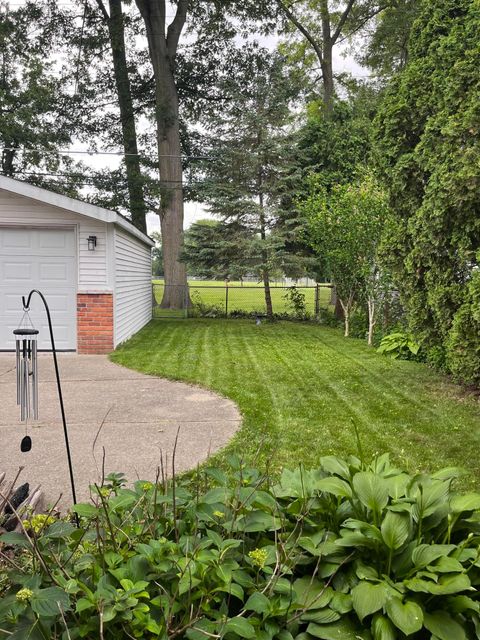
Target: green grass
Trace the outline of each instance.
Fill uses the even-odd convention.
[[[264,461],[273,457],[275,466],[317,465],[321,455],[358,453],[352,423],[358,427],[365,456],[369,457],[378,452],[390,452],[394,461],[412,472],[419,470],[432,471],[445,466],[462,466],[468,470],[465,485],[480,480],[480,406],[477,400],[464,394],[461,389],[420,363],[394,361],[377,354],[360,340],[344,339],[340,331],[310,324],[284,322],[257,326],[251,321],[191,319],[154,321],[112,355],[114,361],[147,373],[201,384],[235,401],[243,414],[243,425],[227,449],[239,451],[251,460],[260,446]]]
[[[265,314],[265,305],[264,290],[261,284],[249,282],[242,283],[233,281],[229,283],[228,300],[228,312],[236,311],[257,312],[261,314]],[[193,281],[189,281],[190,296],[194,304],[199,301],[205,305],[218,307],[224,312],[226,298],[225,283],[218,281]],[[275,313],[286,313],[291,311],[284,297],[286,289],[282,286],[277,286],[272,283],[271,288],[272,305]],[[305,295],[306,311],[312,315],[315,311],[315,287],[298,287],[299,291]],[[328,306],[330,298],[330,288],[326,286],[320,288],[320,305],[323,309]],[[154,280],[155,300],[160,304],[163,294],[163,280]],[[172,315],[172,313],[166,313],[162,308],[157,315]],[[180,316],[184,313],[175,311],[173,315]]]

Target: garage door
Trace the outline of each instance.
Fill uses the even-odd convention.
[[[21,295],[27,295],[32,288],[39,289],[45,296],[50,308],[54,329],[54,335],[57,348],[67,350],[76,349],[76,288],[77,274],[76,263],[75,234],[73,230],[57,229],[36,229],[0,228],[0,350],[13,349],[15,344],[12,332],[17,328],[22,316]],[[43,305],[38,295],[32,297],[30,315],[34,325],[39,331],[39,349],[50,349],[48,325]]]

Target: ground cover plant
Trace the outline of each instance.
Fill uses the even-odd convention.
[[[317,466],[320,455],[348,455],[357,451],[354,426],[358,429],[366,456],[372,456],[377,452],[389,451],[394,461],[413,472],[420,470],[433,471],[443,466],[464,466],[468,471],[464,485],[480,480],[480,462],[478,456],[480,407],[476,398],[467,396],[462,389],[420,363],[394,360],[378,354],[361,340],[343,338],[339,330],[307,323],[263,323],[258,327],[253,320],[190,319],[154,321],[112,355],[112,361],[152,374],[201,384],[236,401],[243,415],[243,426],[231,443],[230,450],[241,450],[250,461],[261,448],[261,465],[268,463],[279,470],[282,466],[296,467],[301,460],[307,468]]]
[[[24,520],[24,534],[3,534],[0,544],[18,550],[10,560],[9,580],[0,600],[0,637],[29,640],[92,638],[142,638],[204,640],[208,638],[275,640],[433,640],[474,640],[480,631],[478,588],[480,581],[480,493],[459,494],[451,488],[458,471],[449,468],[434,475],[409,475],[391,464],[386,454],[367,464],[356,458],[323,457],[317,470],[284,470],[277,481],[246,465],[238,455],[230,457],[228,474],[215,467],[203,469],[194,479],[154,482],[137,481],[132,488],[124,488],[122,475],[113,473],[102,487],[92,487],[93,502],[74,507],[81,521],[78,529],[68,521],[40,515]]]

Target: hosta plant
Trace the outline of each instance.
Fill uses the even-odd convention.
[[[477,589],[480,582],[480,493],[458,494],[452,486],[458,472],[452,469],[432,475],[409,475],[392,466],[386,455],[366,465],[356,458],[322,457],[319,469],[286,471],[275,481],[246,466],[234,456],[228,473],[213,467],[192,478],[159,483],[137,482],[130,488],[125,487],[121,476],[112,476],[103,487],[93,487],[91,503],[76,505],[80,528],[63,519],[35,528],[26,520],[24,534],[5,534],[0,540],[2,558],[7,557],[6,580],[0,580],[0,638],[21,639],[128,638],[205,640],[209,638],[275,640],[404,640],[472,640],[480,635],[479,599]]]

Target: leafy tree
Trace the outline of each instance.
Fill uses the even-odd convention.
[[[389,79],[404,68],[408,60],[408,45],[413,24],[419,13],[421,3],[416,0],[396,0],[376,16],[372,29],[370,26],[370,32],[364,40],[364,46],[356,52],[359,62],[374,71],[377,76],[384,79]]]
[[[335,46],[358,33],[376,16],[388,6],[390,0],[350,0],[343,2],[336,0],[301,0],[297,3],[290,0],[276,0],[279,10],[301,35],[304,40],[294,44],[289,44],[286,48],[297,62],[299,57],[304,59],[308,65],[318,64],[323,88],[322,98],[326,113],[331,114],[333,110],[335,93],[334,84],[333,51]],[[308,55],[305,48],[306,43],[312,55]]]
[[[386,249],[386,261],[392,271],[409,319],[410,329],[429,351],[431,359],[440,365],[456,362],[456,375],[462,379],[461,357],[454,354],[461,349],[461,325],[466,331],[468,313],[474,326],[471,285],[478,268],[478,250],[480,246],[480,170],[479,118],[480,90],[478,74],[480,6],[469,0],[425,0],[418,20],[415,24],[410,43],[409,61],[406,67],[390,84],[378,117],[378,162],[389,189],[395,223]],[[475,377],[474,371],[468,366],[467,378]]]
[[[58,154],[58,149],[69,145],[74,134],[78,114],[76,96],[70,95],[72,77],[65,65],[46,53],[53,48],[61,49],[68,27],[66,14],[53,3],[41,2],[26,2],[24,6],[9,9],[8,3],[1,2],[0,6],[1,14],[0,27],[1,63],[0,84],[0,115],[1,173],[54,189],[58,188],[58,182],[53,179],[57,173],[82,168],[73,161]],[[68,195],[77,195],[82,181],[81,173],[77,173],[67,189]]]
[[[388,210],[385,194],[371,176],[367,175],[360,181],[352,184],[337,185],[329,192],[322,183],[321,177],[313,175],[311,179],[311,195],[299,205],[309,221],[309,241],[314,249],[336,288],[337,294],[344,313],[345,337],[349,335],[351,313],[365,296],[368,304],[369,316],[368,344],[372,344],[373,332],[376,321],[377,303],[382,292],[382,278],[378,258],[378,250],[383,226]]]
[[[163,277],[163,262],[162,249],[161,234],[158,232],[154,232],[150,234],[152,238],[155,242],[155,246],[152,250],[152,275],[155,277]]]

